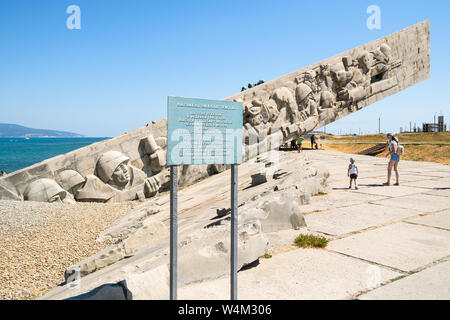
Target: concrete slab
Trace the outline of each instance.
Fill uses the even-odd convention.
[[[378,288],[366,294],[360,296],[359,299],[364,300],[450,300],[450,261],[445,261],[447,262],[440,263],[422,271],[393,282]]]
[[[411,271],[419,268],[450,255],[450,232],[443,230],[401,222],[391,225],[330,242],[328,248],[332,250],[394,268],[404,271]]]
[[[405,168],[399,167],[399,171],[401,175],[403,173],[410,174],[414,174],[421,175],[425,177],[434,178],[440,178],[447,177],[449,176],[447,172],[445,171],[434,171],[437,169],[433,169],[429,170],[423,169],[416,165],[415,167]]]
[[[382,175],[384,176],[372,177],[367,177],[369,178],[362,177],[358,177],[357,182],[360,189],[370,188],[377,187],[383,187],[383,184],[386,180],[386,175]]]
[[[402,172],[400,172],[400,183],[405,186],[405,182],[411,182],[422,181],[425,179],[432,179],[430,178],[436,179],[440,179],[436,177],[426,176],[415,174],[406,174]],[[393,176],[394,180],[395,178],[395,173]],[[387,176],[385,175],[384,177],[386,178]]]
[[[450,197],[450,188],[443,188],[445,189],[441,189],[431,190],[426,193],[427,194],[433,195],[435,196]]]
[[[389,197],[398,197],[415,194],[428,192],[430,190],[425,188],[420,188],[405,186],[394,186],[378,186],[358,190],[357,192],[368,194],[384,196]]]
[[[301,206],[301,213],[308,213],[316,211],[322,211],[337,208],[350,206],[358,204],[366,203],[370,201],[375,201],[385,199],[386,197],[367,194],[355,193],[353,189],[351,190],[345,189],[345,191],[333,191],[325,195],[312,197],[310,204]]]
[[[401,208],[418,210],[421,213],[440,211],[446,209],[450,209],[450,202],[448,198],[434,195],[424,194],[418,195],[411,195],[376,201],[373,202],[373,203],[387,206]]]
[[[393,221],[398,220],[417,215],[420,213],[410,209],[394,208],[372,204],[361,204],[348,207],[333,209],[323,212],[306,215],[305,218],[308,229],[332,235],[342,235],[346,234]]]
[[[387,179],[387,175],[388,174],[384,173],[382,174],[377,176],[367,177],[367,178],[362,176],[358,177],[358,184],[361,186],[378,186],[376,185],[381,186]],[[428,179],[431,177],[427,177],[414,174],[402,174],[401,172],[400,177],[400,184],[404,186],[406,182],[412,182],[423,181],[424,179]],[[395,183],[395,176],[393,176],[394,180],[391,180],[392,183]],[[434,177],[434,179],[440,179],[435,177]]]
[[[412,182],[407,182],[403,183],[403,185],[408,186],[424,188],[437,189],[437,188],[446,189],[450,189],[450,181],[447,181],[439,179],[431,179],[429,180],[424,180]]]
[[[422,224],[440,228],[446,229],[450,231],[450,210],[444,210],[446,211],[439,212],[429,215],[417,218],[411,219],[410,221],[414,223]]]
[[[290,251],[277,254],[269,259],[260,259],[260,263],[257,267],[239,272],[238,291],[240,299],[258,300],[263,299],[270,299],[274,300],[285,299],[347,299],[359,292],[367,289],[374,285],[373,274],[374,266],[366,262],[334,253],[319,249],[295,249]],[[191,284],[187,286],[179,288],[178,293],[179,299],[229,299],[229,276],[225,276],[218,279]],[[377,277],[380,283],[396,277],[402,274],[383,268],[377,268]]]
[[[435,171],[426,171],[426,174],[432,176],[436,175],[441,177],[445,177],[449,178],[450,176],[450,166],[445,167],[445,165],[443,166],[435,169],[438,169]]]

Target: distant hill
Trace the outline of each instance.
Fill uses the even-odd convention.
[[[14,138],[37,137],[83,137],[83,135],[75,133],[69,132],[52,130],[40,129],[35,129],[13,124],[0,123],[0,138]]]

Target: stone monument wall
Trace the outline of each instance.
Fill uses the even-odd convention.
[[[244,130],[246,157],[251,159],[260,151],[251,147],[257,144],[267,149],[271,148],[268,136],[278,134],[280,139],[273,139],[271,143],[284,143],[302,134],[315,130],[424,80],[430,77],[430,26],[428,20],[415,25],[289,74],[236,94],[226,99],[244,103]]]
[[[425,21],[408,28],[356,48],[232,96],[225,100],[241,101],[244,105],[244,158],[248,159],[293,139],[300,135],[319,128],[426,79],[430,76],[430,30],[429,21]],[[98,142],[80,149],[38,163],[0,178],[0,199],[73,202],[82,201],[113,202],[147,198],[166,188],[169,181],[165,158],[167,139],[167,120],[163,119],[109,140]],[[180,171],[180,186],[186,185],[223,170],[225,166],[215,165],[181,166]]]

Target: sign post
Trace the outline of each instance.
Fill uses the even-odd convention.
[[[171,167],[170,224],[170,299],[177,300],[177,245],[178,241],[177,228],[177,211],[178,165],[213,164],[231,164],[231,241],[230,264],[231,281],[230,285],[231,299],[237,300],[237,251],[238,247],[237,228],[237,210],[238,166],[242,161],[242,142],[243,108],[242,102],[223,101],[177,97],[168,96],[167,164]]]
[[[231,284],[230,282],[231,293],[230,291],[231,300],[237,300],[237,262],[238,240],[237,233],[238,223],[237,219],[238,201],[237,197],[238,181],[238,164],[232,164],[231,167],[231,247],[230,264],[231,268],[230,272],[230,276]]]
[[[170,167],[170,300],[177,300],[177,262],[178,226],[177,206],[178,190],[178,168],[175,164]]]

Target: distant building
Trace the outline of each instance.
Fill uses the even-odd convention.
[[[445,132],[447,131],[446,124],[444,124],[444,116],[439,116],[438,118],[438,122],[436,123],[423,123],[423,132]]]

